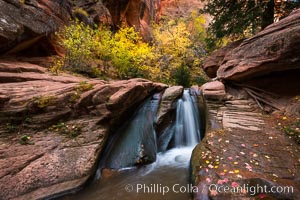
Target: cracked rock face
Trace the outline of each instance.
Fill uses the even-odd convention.
[[[22,62],[0,60],[0,170],[0,199],[37,199],[55,196],[66,191],[79,188],[94,172],[100,152],[107,137],[108,130],[118,127],[143,100],[155,92],[159,92],[166,88],[165,84],[154,83],[144,79],[135,79],[109,82],[65,75],[54,76],[47,73],[45,69],[36,65]]]
[[[297,9],[287,17],[267,27],[256,35],[243,41],[238,41],[223,48],[215,52],[204,61],[204,69],[210,77],[216,77],[224,82],[231,83],[241,83],[248,86],[254,87],[283,96],[288,96],[295,95],[300,93],[299,84],[300,67],[299,63],[300,59],[300,9]]]
[[[151,40],[150,25],[152,21],[156,21],[156,17],[159,1],[151,0],[143,1],[139,0],[123,1],[119,1],[109,0],[102,4],[102,1],[82,0],[77,0],[73,1],[67,0],[28,0],[24,1],[14,0],[0,0],[0,53],[12,54],[17,53],[30,48],[29,55],[41,56],[41,50],[45,54],[59,54],[64,53],[58,46],[54,32],[67,23],[72,18],[77,18],[88,24],[108,24],[116,28],[120,27],[123,22],[136,28],[136,30],[140,31],[145,40]]]
[[[63,24],[67,22],[69,17],[69,11],[70,7],[67,1],[55,0],[48,1],[44,0],[32,0],[28,1],[10,0],[1,0],[0,3],[0,53],[5,53],[9,52],[19,51],[35,43],[43,37],[52,33],[56,30]]]

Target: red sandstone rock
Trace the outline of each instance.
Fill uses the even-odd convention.
[[[239,40],[239,41],[234,42],[212,53],[209,57],[205,59],[203,64],[203,68],[207,75],[211,78],[213,78],[217,76],[217,72],[220,66],[221,66],[225,56],[233,49],[240,45],[243,40]]]
[[[233,81],[244,82],[251,79],[257,78],[264,75],[268,76],[271,73],[280,72],[281,74],[293,70],[293,74],[299,74],[300,64],[299,66],[300,54],[300,9],[298,9],[282,20],[271,25],[253,37],[243,41],[242,43],[235,48],[230,47],[224,48],[212,54],[212,57],[208,58],[204,67],[210,77],[214,75],[217,68],[217,77],[226,81]],[[266,83],[267,78],[266,76],[265,81]],[[225,55],[224,59],[221,58]],[[267,84],[263,83],[262,86]],[[228,52],[224,52],[225,49]]]
[[[201,90],[205,98],[208,99],[222,100],[225,96],[226,94],[225,87],[223,83],[219,81],[212,81],[214,82],[209,82],[204,84],[201,86]]]
[[[0,199],[35,199],[51,197],[62,192],[80,187],[94,172],[99,154],[107,137],[108,125],[115,127],[130,116],[130,112],[146,98],[154,92],[163,90],[167,86],[159,83],[154,83],[144,79],[134,79],[123,81],[115,81],[109,82],[65,75],[54,76],[47,73],[45,69],[33,64],[13,61],[7,62],[3,60],[0,63],[0,153]],[[22,135],[27,135],[31,137],[29,140],[32,145],[23,145],[19,144]],[[82,83],[91,85],[94,87],[86,91],[82,89]]]

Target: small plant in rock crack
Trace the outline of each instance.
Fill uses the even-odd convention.
[[[82,127],[79,125],[73,125],[69,124],[71,125],[66,124],[63,122],[59,122],[58,124],[54,125],[53,124],[50,128],[49,126],[49,130],[54,131],[60,134],[67,135],[67,136],[72,138],[76,137],[81,134],[82,130]]]
[[[36,102],[38,107],[42,109],[55,104],[56,98],[55,96],[38,96],[40,97],[35,97],[35,102]]]
[[[93,84],[89,83],[85,82],[87,81],[83,81],[81,82],[75,87],[75,91],[73,91],[69,97],[69,103],[76,103],[79,98],[80,100],[80,97],[82,93],[90,90],[93,89]]]
[[[20,139],[19,142],[21,145],[34,145],[34,143],[35,142],[31,141],[31,137],[25,134],[23,134]]]
[[[78,85],[77,87],[76,85],[76,91],[81,92],[83,92],[93,89],[93,84],[89,83],[88,83],[85,81],[81,81]]]

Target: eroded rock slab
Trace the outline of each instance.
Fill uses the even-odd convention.
[[[222,79],[229,80],[243,80],[248,79],[272,72],[277,71],[285,71],[295,69],[299,69],[300,51],[300,24],[299,26],[300,18],[300,9],[298,9],[285,18],[271,25],[253,37],[243,41],[240,45],[228,53],[227,53],[220,66],[217,72],[217,76]]]
[[[66,191],[76,189],[83,185],[94,172],[99,155],[107,136],[108,128],[116,127],[129,116],[132,110],[149,96],[166,88],[166,85],[151,82],[144,79],[135,79],[124,81],[109,82],[65,75],[54,76],[47,73],[45,69],[32,64],[16,62],[7,62],[3,60],[0,63],[1,76],[0,91],[0,186],[0,199],[36,199],[55,196]]]
[[[278,199],[298,199],[300,196],[300,156],[299,158],[300,146],[291,138],[278,129],[278,125],[273,115],[269,115],[263,114],[253,100],[236,96],[233,91],[230,95],[227,93],[223,101],[217,101],[213,98],[207,99],[207,105],[209,113],[210,128],[205,137],[196,147],[193,152],[191,161],[194,185],[197,185],[199,192],[194,194],[194,199],[255,199],[259,198]],[[285,192],[271,192],[271,188],[280,188],[286,187]],[[257,186],[266,187],[265,191],[259,190]],[[225,187],[229,187],[228,193],[221,189]],[[234,190],[234,187],[237,192],[230,192]]]

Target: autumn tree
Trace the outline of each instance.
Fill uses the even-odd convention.
[[[187,87],[191,84],[199,84],[194,80],[199,77],[205,77],[204,73],[201,72],[200,63],[204,53],[203,41],[206,35],[204,26],[205,20],[202,16],[194,12],[189,18],[167,20],[160,24],[154,26],[153,35],[154,41],[153,41],[155,60],[154,64],[157,65],[160,70],[159,77],[160,81],[167,82],[165,83],[182,85]],[[205,78],[200,79],[205,81]]]
[[[120,78],[127,78],[140,77],[151,78],[151,75],[158,73],[155,68],[150,66],[150,61],[153,56],[153,49],[149,44],[144,42],[138,32],[135,31],[133,27],[126,27],[124,26],[119,29],[112,39],[112,43],[111,56],[113,66],[117,69],[118,74]]]

